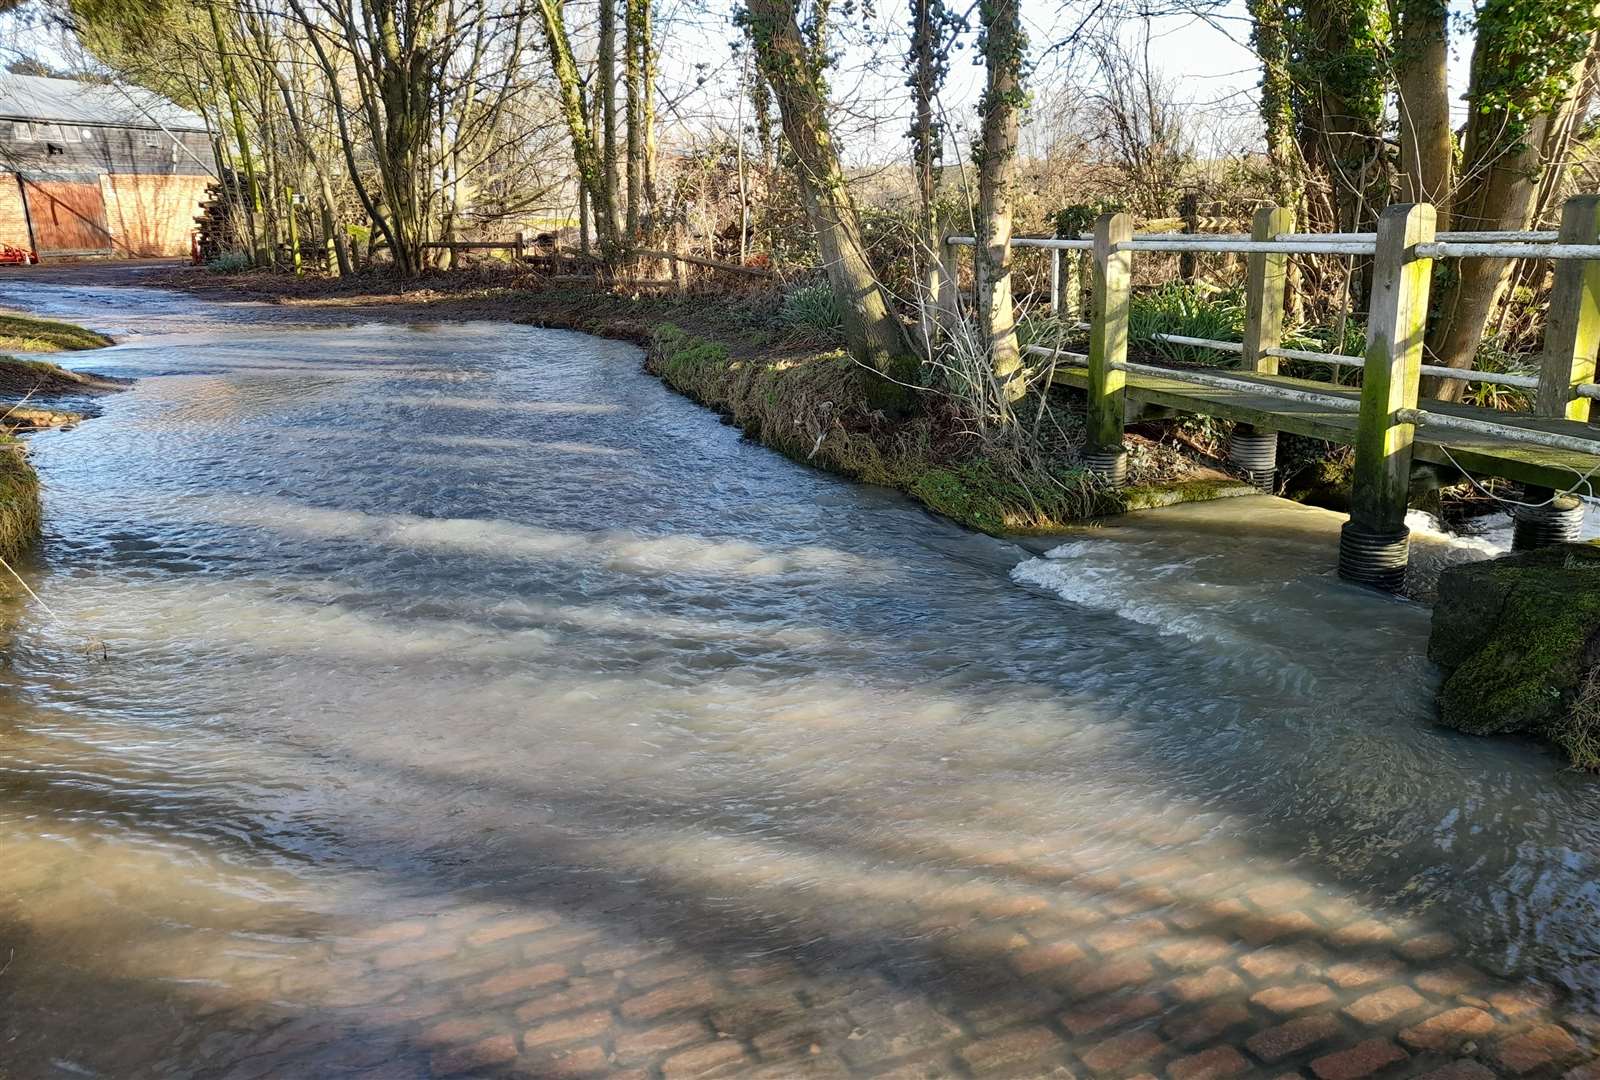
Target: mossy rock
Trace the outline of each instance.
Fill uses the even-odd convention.
[[[1447,568],[1440,577],[1427,655],[1449,673],[1439,693],[1439,715],[1445,725],[1474,734],[1535,733],[1551,737],[1574,755],[1576,764],[1592,768],[1600,762],[1577,759],[1571,731],[1572,706],[1584,676],[1600,662],[1600,545],[1570,544],[1525,551],[1492,560]]]

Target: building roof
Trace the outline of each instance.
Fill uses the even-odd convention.
[[[157,130],[205,132],[207,127],[200,117],[145,89],[79,82],[75,80],[13,74],[0,70],[0,119],[51,122]]]

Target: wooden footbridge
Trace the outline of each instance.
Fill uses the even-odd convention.
[[[1502,477],[1526,484],[1530,496],[1518,513],[1519,540],[1538,542],[1576,535],[1582,505],[1572,496],[1595,494],[1600,475],[1600,431],[1589,423],[1600,334],[1600,197],[1579,197],[1565,204],[1560,232],[1435,232],[1435,210],[1427,204],[1394,205],[1382,213],[1375,233],[1295,234],[1288,210],[1268,208],[1256,213],[1251,235],[1135,234],[1127,214],[1105,214],[1090,237],[1011,239],[1012,245],[1052,251],[1052,310],[1061,305],[1064,254],[1087,259],[1092,269],[1088,354],[1030,346],[1027,351],[1055,359],[1055,381],[1087,392],[1088,462],[1112,483],[1121,483],[1126,471],[1125,424],[1152,411],[1207,415],[1237,421],[1229,456],[1257,478],[1273,474],[1279,430],[1355,446],[1351,517],[1341,532],[1339,570],[1348,579],[1393,591],[1402,585],[1409,547],[1405,520],[1414,461],[1480,477]],[[1447,258],[1552,259],[1557,267],[1538,374],[1504,374],[1430,366],[1422,362],[1433,260]],[[1239,253],[1247,256],[1246,326],[1241,342],[1162,335],[1163,341],[1239,355],[1238,370],[1130,362],[1128,356],[1132,260],[1138,252]],[[1372,259],[1372,291],[1364,357],[1282,348],[1288,257],[1294,254],[1360,256]],[[1532,392],[1532,411],[1513,413],[1430,399],[1418,401],[1422,378],[1508,385]],[[1280,359],[1361,370],[1360,387],[1279,374]],[[955,248],[975,242],[968,236],[946,240],[947,279],[953,280]]]

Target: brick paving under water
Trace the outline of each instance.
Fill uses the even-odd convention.
[[[1469,1080],[1494,1076],[1595,1078],[1597,1019],[1544,987],[1497,978],[1462,959],[1459,942],[1447,931],[1385,917],[1289,873],[1244,878],[1230,844],[1212,853],[1203,843],[1113,866],[1077,865],[1069,851],[965,850],[961,862],[986,876],[898,902],[906,936],[923,953],[915,965],[863,945],[859,964],[754,956],[618,935],[614,927],[571,913],[450,895],[410,903],[410,915],[390,921],[354,920],[276,973],[262,970],[206,1002],[203,1010],[259,1035],[227,1077],[303,1075],[592,1077],[793,1076],[965,1077],[1166,1077],[1177,1080],[1255,1076],[1348,1080],[1377,1075]],[[868,888],[859,903],[884,903],[883,890]]]

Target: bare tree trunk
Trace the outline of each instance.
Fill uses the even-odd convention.
[[[919,196],[919,250],[915,255],[921,262],[917,301],[923,347],[930,352],[941,331],[942,257],[943,244],[936,216],[936,166],[941,156],[942,134],[934,119],[934,98],[942,79],[941,29],[935,18],[935,0],[911,0],[912,34],[910,60],[914,115],[911,134],[914,166]]]
[[[239,97],[237,75],[231,57],[231,50],[224,32],[215,0],[207,8],[217,47],[220,73],[247,187],[246,218],[255,265],[269,265],[269,254],[260,236],[259,220],[263,214],[262,194],[246,132]]]
[[[867,258],[860,225],[828,126],[826,89],[821,70],[821,48],[810,49],[797,24],[794,0],[747,0],[747,24],[760,66],[776,96],[785,135],[798,164],[797,175],[830,283],[843,308],[847,346],[852,357],[879,376],[866,381],[868,401],[876,407],[898,411],[909,409],[915,397],[909,386],[919,364]]]
[[[318,27],[299,0],[287,0],[290,8],[307,32],[307,39],[327,80],[338,130],[340,145],[352,185],[374,228],[383,232],[394,247],[395,238],[388,220],[362,180],[362,173],[357,164],[355,146],[349,126],[349,116],[339,82],[339,72],[322,42]],[[372,238],[369,239],[366,263],[370,264]]]
[[[578,183],[578,204],[579,250],[581,255],[587,258],[591,253],[590,230],[590,214],[588,190],[587,185],[580,179]]]
[[[741,69],[740,84],[740,96],[736,116],[734,139],[736,157],[737,191],[739,210],[739,240],[738,265],[745,265],[748,257],[750,190],[745,150],[744,127],[745,85],[750,77],[748,54]]]
[[[979,167],[980,234],[975,249],[978,274],[978,306],[983,333],[997,380],[1008,400],[1017,400],[1026,390],[1021,355],[1015,331],[1011,266],[1011,240],[1013,225],[1012,186],[1019,131],[1019,112],[1023,103],[1022,68],[1026,41],[1021,29],[1019,0],[989,0],[981,5],[987,82],[980,110],[983,123]]]
[[[334,215],[335,201],[327,173],[301,119],[294,92],[271,52],[271,35],[261,19],[252,17],[248,22],[259,52],[259,62],[269,73],[278,87],[290,127],[316,180],[320,202],[320,212],[325,244],[330,255],[329,272],[345,277],[352,271],[342,232],[337,231]]]
[[[641,203],[644,195],[646,164],[646,112],[649,108],[648,99],[654,91],[646,80],[648,28],[650,19],[650,0],[625,0],[624,42],[626,82],[627,169],[626,174],[626,229],[630,242],[637,242],[641,235]]]
[[[656,56],[653,43],[653,14],[648,0],[643,0],[637,32],[643,91],[640,102],[643,151],[641,197],[645,213],[652,215],[656,212],[657,152],[655,97],[656,75]]]
[[[595,90],[598,96],[601,127],[601,154],[606,186],[611,195],[607,210],[612,216],[609,231],[620,241],[625,235],[631,237],[631,230],[625,234],[617,202],[620,184],[616,105],[616,0],[599,0],[599,31]]]
[[[1438,231],[1449,230],[1449,206],[1453,176],[1453,153],[1447,74],[1448,9],[1445,0],[1395,0],[1393,18],[1395,26],[1395,59],[1398,99],[1401,197],[1403,201],[1432,203],[1436,207]]]

